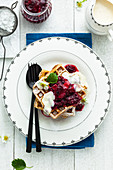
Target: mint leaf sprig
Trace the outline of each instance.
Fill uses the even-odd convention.
[[[33,166],[29,167],[27,167],[25,161],[21,159],[17,158],[19,159],[14,159],[12,162],[12,167],[13,165],[14,169],[19,170],[24,170],[26,168],[33,168]]]
[[[51,74],[47,77],[46,81],[52,84],[57,83],[58,79],[58,75],[55,73],[49,73]]]

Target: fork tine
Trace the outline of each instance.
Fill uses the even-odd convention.
[[[33,81],[35,81],[35,76],[36,78],[35,71],[35,64],[33,63],[32,71]]]
[[[35,81],[37,81],[37,76],[36,65],[35,66],[34,71],[35,77]]]
[[[36,66],[36,73],[40,72],[39,71],[39,70]],[[38,76],[36,77],[38,81],[39,77],[39,74],[35,74]]]
[[[29,84],[30,81],[30,76],[29,71],[28,71],[30,66],[28,62],[28,66],[27,75],[26,79]]]
[[[35,64],[33,67],[33,81],[35,81]]]
[[[28,62],[28,70],[30,66],[30,65]]]

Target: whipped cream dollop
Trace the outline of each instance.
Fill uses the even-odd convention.
[[[44,94],[44,96],[42,100],[42,101],[44,105],[44,112],[48,113],[49,114],[50,113],[52,108],[54,105],[55,96],[52,91],[49,92]]]
[[[82,90],[82,86],[86,86],[87,87],[88,86],[84,75],[82,73],[78,72],[70,73],[65,72],[61,75],[68,80],[71,84],[74,84],[74,86],[77,92],[81,90]]]
[[[36,86],[40,89],[48,90],[49,86],[49,83],[44,81],[40,79],[41,80],[39,80],[35,83],[35,87]]]
[[[79,76],[74,73],[69,73],[65,72],[61,75],[68,80],[71,84],[79,84],[80,83],[80,79]]]

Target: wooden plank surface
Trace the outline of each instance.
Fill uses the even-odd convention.
[[[22,134],[21,136],[16,129],[16,141],[15,152],[15,156],[16,158],[20,157],[25,160],[28,166],[32,166],[33,164],[33,170],[40,170],[44,169],[49,170],[56,170],[60,169],[65,170],[74,170],[74,157],[75,151],[73,150],[61,150],[45,149],[43,148],[41,153],[37,153],[35,149],[32,150],[32,154],[31,152],[30,154],[25,152],[26,144],[25,138]]]
[[[11,161],[15,158],[21,158],[25,160],[28,166],[34,166],[33,170],[59,170],[57,169],[68,170],[112,170],[113,168],[113,141],[113,137],[112,133],[113,125],[113,101],[111,105],[108,115],[103,123],[95,133],[95,144],[94,148],[91,148],[79,150],[59,150],[45,149],[40,153],[35,153],[35,148],[31,154],[27,154],[25,151],[26,145],[25,138],[18,130],[14,128],[12,124],[9,120],[5,112],[2,100],[0,101],[0,135],[10,135],[10,141],[6,144],[0,143],[0,149],[1,153],[0,162],[0,170],[12,170]],[[53,5],[53,9],[52,13],[48,19],[48,20],[41,24],[33,24],[26,21],[19,13],[20,29],[20,35],[15,31],[15,35],[4,40],[8,49],[7,52],[8,56],[13,58],[16,53],[26,45],[25,41],[26,33],[37,32],[85,32],[89,30],[86,28],[85,19],[85,9],[88,2],[85,3],[83,8],[78,12],[75,7],[76,1],[70,0],[58,0],[56,1],[52,1]],[[113,44],[104,36],[99,36],[92,34],[93,42],[93,48],[100,56],[104,62],[110,74],[111,80],[113,83],[113,76],[112,72],[113,64]],[[8,4],[7,7],[14,2],[11,0],[6,1],[0,0],[0,5]],[[11,60],[8,59],[6,60],[5,71]],[[2,98],[2,82],[0,82],[1,89],[0,90],[0,94],[1,100]],[[0,69],[1,67],[2,61],[0,58]],[[11,49],[13,45],[14,50]]]
[[[1,81],[0,84],[0,99],[1,97],[0,102],[0,136],[4,137],[3,136],[5,135],[10,136],[10,139],[6,144],[1,142],[3,141],[0,138],[0,170],[11,170],[12,168],[11,163],[14,158],[14,150],[13,146],[14,142],[14,126],[13,128],[12,123],[9,119],[7,115],[7,113],[4,107],[3,98],[2,99],[3,93],[3,81]],[[6,66],[5,64],[5,68],[6,70],[7,66],[10,62],[10,60],[8,60]],[[2,61],[0,58],[0,68],[1,66],[1,61]]]
[[[62,150],[42,149],[44,150],[40,153],[36,153],[35,148],[31,154],[26,153],[25,150],[26,146],[25,137],[18,132],[18,130],[16,130],[15,145],[15,158],[20,157],[25,160],[30,166],[32,165],[36,165],[38,166],[34,166],[33,170],[40,170],[44,169],[49,170],[56,170],[60,169],[65,170],[74,170],[74,161],[75,151],[67,150]],[[21,46],[21,50],[26,44],[26,33],[37,32],[73,32],[73,0],[67,1],[69,0],[61,0],[63,1],[58,0],[56,1],[52,1],[53,7],[52,12],[50,16],[44,23],[40,24],[34,24],[30,23],[23,18],[20,13],[20,17],[21,27],[20,25],[21,31],[21,38],[20,42]]]
[[[75,169],[78,170],[108,170],[106,169],[112,170],[113,166],[112,159],[113,161],[113,149],[112,151],[113,145],[113,137],[112,133],[113,125],[113,113],[112,115],[113,109],[113,103],[112,101],[110,109],[106,118],[102,125],[101,125],[95,133],[95,144],[94,148],[90,148],[81,150],[76,150],[75,153]],[[111,78],[111,82],[113,82],[112,66],[113,64],[113,43],[108,40],[106,36],[100,36],[93,34],[92,35],[92,44],[94,51],[98,54],[105,64],[109,73]],[[85,19],[85,12],[87,5],[88,7],[89,0],[85,3],[84,2],[84,7],[79,11],[75,9],[75,14],[76,18],[75,23],[75,31],[78,32],[89,32],[89,31],[86,26]]]
[[[44,22],[40,24],[37,24],[31,23],[25,20],[21,14],[20,12],[20,27],[21,37],[20,41],[21,49],[26,45],[26,33],[32,33],[49,32],[53,33],[58,32],[73,32],[73,0],[58,0],[56,1],[52,0],[52,10],[51,14],[48,19]]]

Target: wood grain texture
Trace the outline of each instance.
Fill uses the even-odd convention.
[[[75,12],[75,20],[74,25],[75,23],[75,32],[82,32],[86,31],[84,32],[88,31],[87,27],[86,26],[85,19],[85,15],[86,7],[87,7],[89,2],[91,1],[89,0],[87,0],[87,1],[83,3],[83,7],[79,9],[79,7],[78,9],[76,4],[77,0],[74,0],[75,2],[75,8],[74,6]]]
[[[1,89],[0,90],[0,96],[1,100],[0,105],[0,135],[5,134],[10,136],[11,140],[6,144],[0,143],[0,150],[1,154],[0,161],[0,170],[12,170],[11,161],[15,158],[21,158],[25,160],[28,166],[34,165],[33,170],[56,170],[60,169],[65,170],[111,170],[113,169],[113,137],[112,133],[113,125],[113,103],[112,101],[108,115],[103,123],[95,133],[95,144],[94,148],[91,148],[79,150],[61,150],[43,149],[41,153],[36,153],[34,148],[31,154],[25,153],[26,145],[25,138],[18,130],[14,128],[12,124],[9,120],[5,112],[2,100],[2,82],[0,82]],[[85,32],[89,30],[86,28],[85,19],[85,9],[88,2],[84,3],[84,7],[79,11],[77,11],[75,5],[77,0],[57,0],[52,2],[53,4],[53,9],[52,13],[48,19],[48,20],[41,24],[34,24],[30,23],[23,18],[20,13],[19,17],[20,25],[19,24],[20,32],[20,37],[16,31],[15,33],[15,37],[8,37],[12,39],[10,41],[7,37],[5,40],[8,49],[7,54],[9,53],[13,59],[14,55],[18,50],[21,46],[21,50],[25,45],[25,39],[26,33],[37,32]],[[104,36],[99,36],[92,34],[93,42],[93,48],[100,56],[104,62],[110,74],[111,80],[113,83],[113,76],[112,72],[113,64],[113,44]],[[10,0],[5,1],[1,0],[0,5],[4,4],[8,4],[8,7],[13,2]],[[15,41],[16,38],[17,43],[15,43],[15,52],[11,48],[11,47]],[[8,59],[6,60],[5,71],[11,60]],[[0,69],[2,61],[0,58]]]
[[[32,152],[29,154],[25,152],[26,148],[26,142],[25,137],[18,132],[18,130],[16,130],[16,141],[15,156],[16,158],[20,157],[25,160],[28,166],[34,166],[33,170],[40,170],[44,169],[49,170],[56,170],[60,169],[65,170],[74,170],[74,157],[75,151],[73,150],[63,150],[51,149],[43,148],[42,151],[43,152],[37,153],[35,149],[32,149]]]
[[[52,0],[52,12],[48,19],[44,22],[40,24],[37,24],[31,23],[25,20],[21,14],[20,12],[20,19],[21,37],[21,41],[20,39],[21,45],[21,49],[25,47],[26,43],[26,33],[31,33],[48,32],[54,33],[57,32],[73,32],[73,0],[58,0],[56,1]]]
[[[15,158],[17,158],[19,157],[25,160],[29,167],[30,166],[35,165],[33,169],[34,170],[40,170],[44,169],[49,170],[56,170],[60,169],[65,170],[74,170],[74,161],[75,151],[73,150],[57,150],[47,149],[43,149],[41,153],[36,153],[35,149],[34,148],[31,154],[25,153],[26,147],[25,137],[18,132],[18,130],[16,130],[15,143]],[[20,43],[21,45],[21,50],[26,44],[26,33],[39,32],[73,32],[73,0],[67,1],[69,0],[61,0],[63,1],[58,0],[56,1],[52,1],[53,7],[52,12],[50,16],[44,23],[40,24],[34,24],[30,23],[23,18],[20,13],[20,19],[21,25],[20,23],[21,35]]]
[[[75,169],[78,170],[108,170],[106,169],[112,170],[113,150],[112,151],[113,145],[113,137],[112,133],[113,125],[113,113],[112,115],[113,109],[113,101],[112,103],[107,116],[102,124],[95,133],[95,144],[94,148],[90,148],[86,149],[78,150],[75,151]],[[100,36],[93,34],[92,35],[92,43],[93,49],[99,56],[102,59],[106,66],[110,76],[111,80],[112,83],[113,81],[112,67],[113,63],[113,51],[112,53],[113,47],[113,43],[108,40],[106,36]],[[75,14],[76,16],[75,25],[75,29],[77,33],[80,29],[80,32],[88,31],[88,30],[85,23],[85,11],[86,7],[85,6],[79,11],[76,10]],[[86,2],[87,6],[89,1]]]
[[[10,136],[10,140],[5,144],[4,142],[3,144],[0,138],[0,170],[12,170],[11,161],[12,163],[13,157],[13,138],[14,140],[13,129],[14,129],[12,123],[9,119],[7,115],[7,113],[4,107],[3,100],[2,96],[3,96],[2,86],[3,82],[2,80],[0,83],[0,100],[1,98],[0,103],[0,136],[2,136],[6,135]],[[5,66],[5,70],[7,67],[10,62],[10,60],[8,60]],[[0,59],[0,69],[1,67],[2,59]]]

